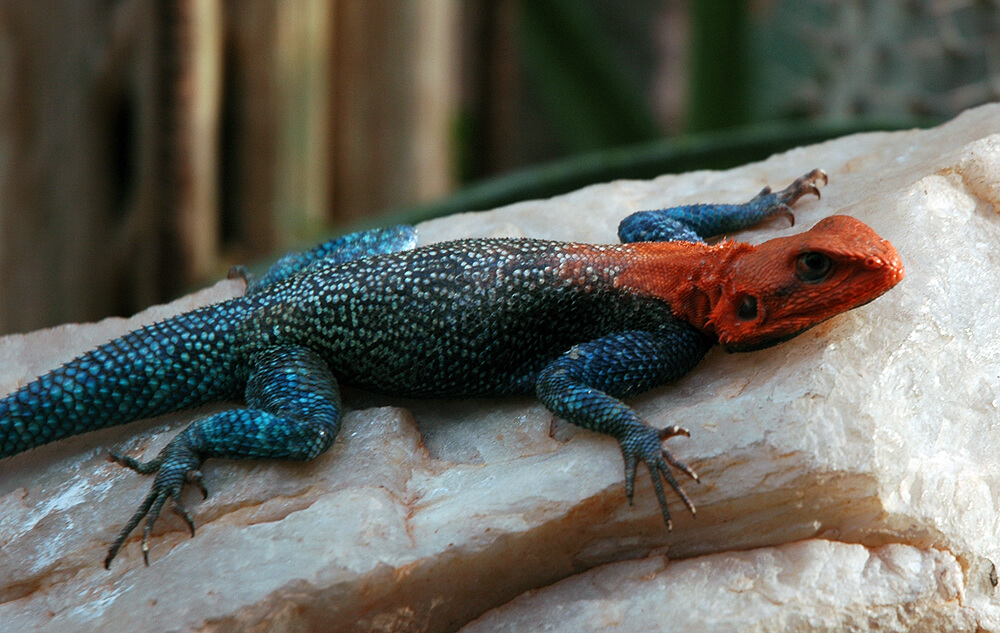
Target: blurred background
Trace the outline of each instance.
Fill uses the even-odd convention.
[[[522,199],[553,195],[595,182],[741,164],[787,148],[857,131],[931,125],[1000,96],[1000,1],[948,0],[200,0],[0,0],[0,334],[130,313],[222,277],[231,263],[251,263],[355,228],[493,207]]]

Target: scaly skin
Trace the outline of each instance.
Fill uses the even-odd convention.
[[[732,241],[709,246],[702,238],[751,226],[773,216],[792,217],[789,206],[827,179],[816,169],[776,194],[767,189],[743,205],[697,205],[633,214],[620,224],[620,245],[577,244],[525,239],[468,239],[416,248],[412,227],[399,227],[351,235],[281,261],[241,297],[186,313],[134,331],[81,356],[0,400],[0,458],[67,436],[216,401],[245,397],[247,407],[227,410],[193,422],[148,463],[113,453],[112,459],[139,472],[156,474],[150,493],[109,550],[107,567],[144,517],[142,548],[147,563],[150,532],[166,501],[194,529],[194,521],[177,500],[184,485],[195,484],[206,494],[199,466],[208,458],[310,460],[329,448],[340,429],[339,381],[391,394],[427,397],[459,397],[534,393],[553,412],[571,422],[616,437],[624,455],[626,494],[631,502],[638,462],[648,465],[666,525],[671,525],[663,480],[695,511],[670,468],[698,477],[661,446],[665,439],[688,432],[675,426],[655,430],[621,400],[687,374],[716,342],[733,352],[757,349],[781,342],[837,314],[871,301],[900,281],[904,271],[894,248],[859,221],[843,216],[830,216],[807,232],[753,246]]]

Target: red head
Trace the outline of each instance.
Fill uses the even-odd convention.
[[[722,278],[721,294],[712,303],[705,328],[715,332],[721,345],[728,351],[748,351],[767,347],[786,340],[835,315],[870,302],[897,284],[904,276],[903,264],[893,246],[860,221],[846,216],[831,216],[821,221],[808,231],[797,235],[773,239],[739,253],[730,260]]]

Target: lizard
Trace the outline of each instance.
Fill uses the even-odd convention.
[[[414,227],[400,226],[350,234],[278,261],[260,279],[238,270],[248,282],[245,294],[139,328],[77,357],[0,399],[0,459],[65,437],[218,401],[243,399],[246,404],[194,420],[148,462],[111,451],[109,459],[142,474],[155,474],[150,492],[111,545],[104,563],[106,569],[144,518],[141,551],[148,566],[151,531],[167,500],[195,536],[195,521],[178,499],[185,485],[194,485],[208,498],[200,466],[208,458],[310,460],[329,449],[339,432],[342,411],[340,383],[399,396],[437,398],[533,394],[557,417],[617,439],[624,458],[625,496],[631,504],[638,462],[647,466],[666,528],[672,527],[664,481],[693,515],[696,509],[672,470],[698,481],[697,473],[664,447],[666,439],[690,434],[676,424],[655,429],[622,400],[685,376],[716,343],[731,352],[753,351],[783,342],[827,319],[877,298],[903,279],[904,268],[894,247],[861,221],[842,215],[829,216],[804,233],[770,239],[757,245],[728,240],[710,244],[705,240],[783,216],[795,224],[791,206],[808,193],[819,197],[828,176],[817,168],[777,193],[767,187],[745,204],[694,204],[631,214],[619,223],[619,244],[589,244],[521,238],[464,239],[417,247]]]

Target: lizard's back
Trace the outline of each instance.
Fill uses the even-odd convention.
[[[249,326],[261,331],[260,322],[293,333],[296,341],[320,352],[335,374],[349,384],[400,395],[441,397],[530,393],[539,370],[578,343],[631,328],[652,327],[672,317],[669,306],[660,301],[614,288],[615,263],[625,251],[621,245],[597,246],[523,239],[479,239],[444,243],[395,254],[371,257],[335,266],[313,267],[263,292],[249,319]]]

